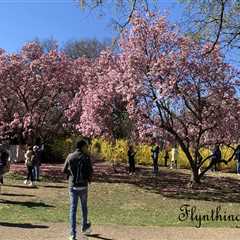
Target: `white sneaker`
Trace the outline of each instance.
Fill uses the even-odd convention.
[[[87,223],[87,225],[83,228],[81,229],[83,230],[81,230],[83,234],[87,235],[91,234],[92,230],[91,227],[91,223]]]
[[[26,180],[25,179],[24,184],[27,185],[28,181]]]
[[[30,187],[33,187],[34,185],[33,181],[32,183],[31,181],[29,184]]]
[[[70,235],[69,240],[77,240],[75,237],[71,236]]]

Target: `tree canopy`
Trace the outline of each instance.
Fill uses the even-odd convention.
[[[102,50],[99,56],[91,57],[82,56],[75,59],[58,50],[43,51],[42,47],[35,42],[27,43],[18,54],[10,54],[0,51],[0,105],[2,110],[0,114],[0,132],[2,137],[17,134],[26,140],[40,136],[46,138],[60,133],[64,131],[74,131],[88,137],[102,136],[110,139],[127,138],[137,141],[147,141],[156,135],[172,143],[177,143],[182,149],[188,159],[193,172],[194,181],[199,182],[204,173],[212,167],[212,161],[200,175],[198,169],[208,160],[201,157],[201,149],[216,144],[222,144],[229,146],[239,142],[240,115],[239,86],[239,71],[226,62],[218,46],[212,47],[212,43],[205,43],[184,34],[170,24],[164,16],[147,12],[147,14],[135,13],[131,19],[129,27],[122,32],[119,42],[119,51],[115,52],[110,49]],[[233,158],[232,155],[225,163]]]

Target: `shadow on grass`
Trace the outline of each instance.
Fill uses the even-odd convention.
[[[21,194],[7,193],[4,193],[0,194],[0,195],[4,196],[8,196],[19,197],[17,196],[22,197],[36,197],[34,195],[26,194]]]
[[[53,169],[51,168],[47,169],[47,168],[43,170],[42,169],[41,180],[42,178],[41,182],[54,182],[63,183],[64,181],[64,175],[61,169]],[[26,176],[26,174],[25,170],[19,169],[13,169],[11,173],[8,174],[8,176],[10,179],[19,180],[24,180]]]
[[[13,185],[8,184],[4,184],[3,188],[4,186],[9,187],[16,188],[29,189],[37,188],[37,186],[33,187],[32,187],[25,185],[18,185],[20,184],[17,185],[13,184],[15,185],[11,184]]]
[[[27,223],[14,223],[0,222],[0,226],[7,227],[17,228],[32,229],[46,229],[50,227],[43,225],[38,225]]]
[[[45,185],[42,187],[49,188],[61,189],[65,189],[67,187],[65,186],[57,186],[49,185]]]
[[[85,236],[87,236],[87,238],[90,238],[104,240],[113,240],[115,239],[103,237],[99,234],[89,234]]]
[[[189,189],[188,184],[190,180],[190,171],[171,170],[160,167],[160,173],[158,177],[153,176],[150,168],[141,166],[137,168],[137,172],[136,176],[128,176],[127,166],[122,164],[113,169],[112,165],[106,163],[101,161],[95,161],[94,166],[94,182],[119,183],[132,184],[136,186],[155,193],[160,194],[165,197],[175,199],[215,201],[218,202],[225,202],[240,203],[240,180],[231,177],[215,176],[207,176],[203,179],[202,184]],[[45,171],[43,175],[44,181],[48,181],[61,183],[65,182],[63,173],[60,167],[56,169],[49,167],[50,168],[45,167]],[[51,186],[47,185],[46,187],[53,188],[66,188],[62,186]],[[14,186],[16,187],[29,188],[26,186]]]
[[[233,178],[229,177],[213,176],[207,176],[202,180],[202,184],[197,186],[193,188],[187,187],[190,180],[190,174],[187,172],[165,169],[167,168],[160,168],[160,173],[158,177],[152,176],[151,169],[144,167],[138,167],[136,176],[129,176],[125,166],[119,166],[117,174],[109,164],[104,166],[99,166],[95,171],[95,176],[94,181],[96,182],[119,183],[132,184],[136,186],[161,195],[165,197],[175,199],[196,200],[200,200],[218,202],[223,202],[240,203],[240,180]]]
[[[63,183],[65,182],[64,175],[62,172],[54,171],[55,172],[50,171],[49,172],[45,172],[42,176],[42,182],[54,182]]]
[[[20,201],[6,200],[0,199],[0,204],[15,205],[19,205],[24,207],[33,208],[43,207],[46,208],[53,208],[56,206],[51,205],[41,202],[33,202],[27,201],[23,202],[25,201]]]

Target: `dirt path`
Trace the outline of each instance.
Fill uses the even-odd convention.
[[[219,239],[224,240],[239,240],[240,229],[227,229],[219,228],[215,229],[211,228],[204,228],[200,229],[192,228],[184,228],[162,227],[164,228],[156,227],[134,227],[111,225],[106,225],[102,226],[93,226],[93,233],[90,237],[86,237],[79,235],[79,240],[92,240],[96,239],[109,240],[206,240],[215,240]],[[67,240],[68,238],[67,231],[68,233],[68,227],[64,224],[42,224],[38,225],[24,224],[13,225],[15,224],[0,223],[0,240]]]

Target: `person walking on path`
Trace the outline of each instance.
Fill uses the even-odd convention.
[[[88,221],[88,208],[87,204],[88,196],[88,185],[91,181],[93,171],[92,164],[90,158],[88,154],[88,147],[87,143],[83,140],[77,142],[76,150],[72,153],[68,155],[64,165],[63,172],[68,176],[69,184],[70,206],[70,236],[69,240],[76,240],[77,233],[76,228],[76,217],[79,198],[81,202],[82,219],[81,224],[83,234],[89,234],[91,231],[91,225]]]
[[[216,171],[215,172],[219,170],[218,168],[219,162],[220,162],[222,157],[220,147],[219,145],[216,145],[213,150],[212,158],[212,162],[213,166],[212,171]]]
[[[236,151],[235,156],[237,163],[237,174],[240,175],[240,145],[238,145]]]
[[[158,160],[160,149],[160,148],[154,139],[154,142],[153,142],[151,150],[153,163],[153,173],[156,175],[158,175],[158,170],[159,172],[158,165]]]
[[[25,164],[27,168],[27,177],[25,181],[24,180],[24,184],[28,184],[29,182],[29,186],[34,186],[35,182],[34,184],[34,174],[33,170],[34,166],[34,160],[35,156],[34,155],[33,148],[30,146],[29,145],[27,152],[25,154]]]
[[[129,170],[129,175],[135,174],[135,159],[136,151],[135,153],[134,149],[132,145],[129,146],[128,154]]]

